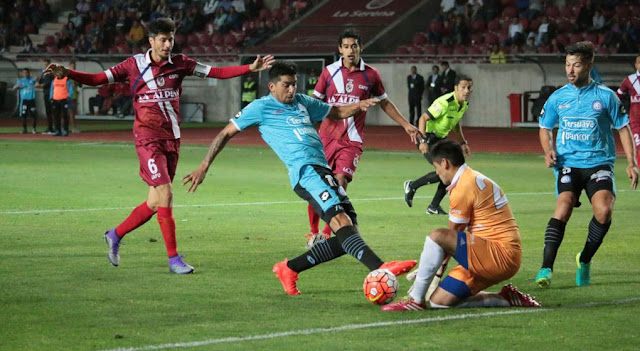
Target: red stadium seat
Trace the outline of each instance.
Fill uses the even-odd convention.
[[[187,36],[187,45],[192,46],[199,45],[199,41],[197,35],[192,33]]]
[[[453,48],[441,45],[439,47],[438,45],[437,51],[439,55],[451,55],[453,52]]]
[[[473,34],[472,32],[471,38],[472,44],[479,45],[483,44],[485,40],[485,35],[482,33],[478,32],[474,32]]]
[[[481,32],[485,30],[486,25],[484,20],[480,19],[473,21],[472,27],[473,31],[477,32]]]
[[[237,45],[237,41],[232,33],[228,33],[224,35],[224,44],[228,46],[234,47]]]
[[[568,32],[571,30],[572,23],[570,19],[566,18],[561,18],[556,21],[556,24],[557,32],[561,33]]]
[[[570,44],[570,39],[568,34],[566,33],[559,33],[556,38],[557,42],[563,45],[564,46],[566,46]]]
[[[426,43],[427,41],[423,34],[421,33],[416,33],[413,37],[412,44],[415,45],[422,45]]]
[[[569,42],[572,43],[576,43],[583,40],[583,34],[581,33],[571,33],[569,36]]]
[[[429,45],[424,47],[424,55],[430,56],[434,56],[437,54],[437,50],[435,46],[431,45]]]
[[[589,33],[585,35],[585,40],[592,42],[594,45],[597,44],[598,40],[598,35],[594,33]]]
[[[482,49],[480,47],[476,46],[471,46],[468,51],[468,54],[471,55],[483,55],[484,53]]]
[[[259,13],[258,18],[261,20],[266,20],[273,16],[271,16],[271,12],[270,10],[266,8],[262,8]]]
[[[538,53],[543,54],[550,54],[551,52],[550,47],[546,45],[545,45],[538,47]]]
[[[516,7],[512,6],[507,6],[509,7],[505,7],[502,13],[502,17],[509,18],[517,17],[518,15],[518,11]]]
[[[47,35],[44,40],[44,44],[47,46],[54,46],[56,45],[56,41],[54,37],[50,35]]]
[[[215,32],[211,37],[211,44],[214,45],[222,45],[224,42],[224,36],[219,32]]]
[[[559,9],[561,16],[565,17],[570,18],[574,16],[574,11],[572,7],[570,6],[563,6],[563,7]]]
[[[599,33],[597,38],[597,42],[594,42],[594,44],[598,45],[602,45],[604,42],[606,38],[606,33]]]
[[[24,31],[24,34],[36,34],[37,31],[34,25],[30,23],[29,23],[27,24],[26,24],[23,31]]]
[[[442,31],[443,27],[443,25],[441,21],[437,20],[433,20],[430,24],[430,31],[434,32],[435,33],[439,33]]]
[[[605,55],[610,54],[610,50],[606,47],[605,46],[601,46],[597,48],[596,51],[598,54]]]
[[[549,17],[554,18],[558,17],[560,14],[560,10],[557,8],[559,7],[552,6],[548,6],[545,11],[545,15]]]
[[[466,47],[462,46],[456,46],[453,50],[452,54],[453,53],[455,55],[459,55],[463,56],[467,54],[467,52]]]
[[[485,37],[485,43],[489,45],[500,44],[500,41],[497,35],[492,33],[487,33]]]
[[[518,20],[522,25],[524,30],[527,31],[530,29],[529,26],[529,21],[527,19],[523,18],[522,18]],[[538,29],[536,28],[535,28],[536,30]]]
[[[280,8],[276,8],[271,11],[271,16],[274,18],[276,18],[281,21],[284,19],[284,15],[281,9]]]
[[[57,54],[59,53],[59,49],[55,46],[47,46],[46,49],[47,53],[52,54]]]
[[[178,46],[183,46],[186,42],[187,39],[185,35],[183,34],[176,34],[174,40],[175,44],[180,45]]]
[[[496,19],[494,19],[490,21],[489,22],[487,25],[488,30],[492,32],[497,32],[501,30],[501,26],[500,22]]]
[[[409,54],[409,49],[405,46],[399,46],[398,48],[397,46],[395,53],[401,55]]]

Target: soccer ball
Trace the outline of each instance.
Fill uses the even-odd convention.
[[[364,296],[372,303],[381,305],[392,301],[395,297],[398,290],[398,281],[395,275],[386,269],[378,269],[370,272],[366,277],[363,284]]]

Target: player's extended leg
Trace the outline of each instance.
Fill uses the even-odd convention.
[[[421,187],[426,185],[435,183],[440,182],[440,178],[438,176],[435,171],[427,174],[413,181],[408,180],[404,182],[404,197],[405,201],[409,207],[412,207],[412,201],[415,194],[417,190]]]
[[[443,210],[440,204],[447,192],[446,187],[440,180],[440,182],[432,200],[426,211],[427,214],[432,214],[445,215],[448,213]]]
[[[589,223],[588,236],[585,245],[581,253],[578,254],[577,261],[578,269],[576,275],[576,286],[585,286],[590,284],[590,268],[591,260],[602,243],[610,227],[611,223],[612,213],[615,201],[615,195],[610,190],[599,190],[591,197],[591,201],[594,215]]]
[[[541,268],[535,278],[536,285],[541,288],[546,288],[551,284],[553,267],[557,254],[559,248],[563,240],[565,231],[566,224],[570,218],[573,210],[578,201],[578,197],[574,192],[568,191],[564,191],[559,194],[556,201],[556,207],[553,216],[549,221],[545,230],[544,241],[543,260]]]

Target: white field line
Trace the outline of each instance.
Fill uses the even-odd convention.
[[[398,321],[384,321],[372,323],[360,324],[352,324],[334,327],[287,331],[283,332],[244,336],[219,338],[188,342],[169,343],[136,347],[109,349],[104,351],[137,351],[188,348],[226,343],[233,343],[249,341],[273,339],[294,336],[336,332],[384,327],[404,325],[423,324],[434,323],[455,320],[461,320],[500,316],[553,311],[558,309],[538,308],[516,308],[511,310],[476,313],[468,313],[456,315],[444,316],[440,316],[418,319],[413,319]],[[640,297],[604,302],[599,302],[579,304],[563,307],[559,309],[574,308],[596,307],[610,305],[616,305],[640,301]]]
[[[60,213],[77,212],[107,211],[112,210],[126,210],[132,208],[128,206],[126,207],[85,208],[67,209],[47,209],[25,210],[20,211],[12,210],[0,211],[0,214],[9,215],[32,214]],[[203,204],[185,205],[174,205],[173,208],[215,207],[238,206],[259,206],[272,205],[295,204],[301,204],[306,202],[302,200],[290,200],[288,201],[247,202],[231,203]],[[403,197],[390,197],[384,198],[370,198],[350,199],[351,203],[380,201],[392,201],[403,200]],[[509,196],[520,196],[551,195],[555,192],[525,192],[521,193],[510,193]],[[415,196],[414,199],[428,199],[434,196]]]

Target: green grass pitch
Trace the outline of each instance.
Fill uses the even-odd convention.
[[[611,230],[592,264],[592,286],[575,288],[575,255],[583,246],[592,212],[584,195],[582,208],[575,210],[557,259],[551,289],[539,291],[532,282],[541,261],[544,229],[554,209],[553,176],[540,155],[475,154],[468,164],[496,181],[507,194],[521,231],[524,251],[521,270],[510,282],[541,300],[545,310],[501,309],[457,309],[404,313],[384,313],[364,299],[361,286],[367,270],[348,255],[301,274],[298,284],[303,295],[287,297],[271,270],[274,263],[304,252],[303,234],[307,232],[306,206],[290,189],[286,169],[270,149],[258,147],[229,147],[219,156],[197,194],[186,194],[178,180],[198,165],[207,148],[183,145],[179,169],[174,183],[178,249],[197,272],[191,276],[169,275],[166,254],[155,218],[126,237],[121,248],[121,267],[115,268],[108,263],[102,233],[120,223],[146,196],[146,186],[137,175],[138,164],[133,144],[69,143],[57,141],[0,141],[0,350],[27,350],[186,349],[195,350],[404,350],[444,349],[499,350],[565,349],[570,350],[634,350],[640,345],[640,244],[639,227],[640,194],[630,190],[622,158],[616,166],[618,194]],[[356,209],[363,238],[384,259],[418,259],[429,229],[447,225],[447,217],[423,214],[435,187],[420,188],[411,209],[402,200],[402,183],[433,169],[416,153],[366,150],[348,192]],[[399,289],[404,293],[410,284],[401,276]]]

